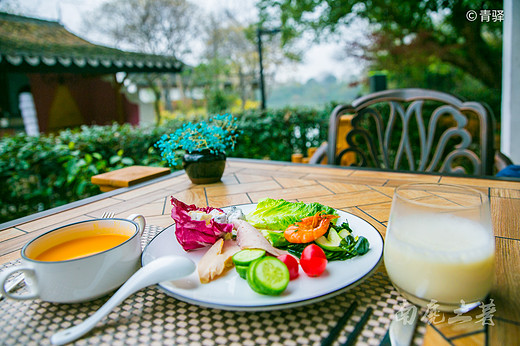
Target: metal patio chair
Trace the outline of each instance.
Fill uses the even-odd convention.
[[[356,99],[351,105],[339,105],[331,112],[327,147],[322,146],[311,159],[309,163],[319,163],[326,156],[329,164],[338,165],[345,154],[354,152],[357,159],[357,166],[410,171],[464,174],[477,176],[492,175],[499,169],[512,162],[495,148],[494,132],[495,123],[492,111],[481,102],[465,102],[449,94],[433,90],[419,89],[396,89],[373,93]],[[353,114],[352,128],[346,135],[347,148],[337,152],[336,146],[338,142],[337,132],[340,117],[345,114]]]

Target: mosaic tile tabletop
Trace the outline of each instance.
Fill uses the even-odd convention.
[[[379,345],[384,336],[395,313],[405,305],[405,301],[392,286],[385,274],[377,272],[359,285],[344,293],[317,303],[289,309],[261,312],[227,311],[188,304],[171,297],[155,286],[148,287],[128,298],[108,315],[96,328],[73,344],[80,345],[311,345],[318,344],[324,339],[353,301],[358,301],[358,307],[338,338],[337,343],[344,342],[368,307],[372,307],[373,313],[357,339],[357,345]],[[108,296],[90,302],[75,304],[57,304],[34,300],[17,301],[3,298],[0,302],[0,345],[49,345],[51,336],[57,331],[78,324],[97,310],[108,300]],[[146,226],[142,246],[146,244],[163,229],[153,226]],[[413,344],[421,345],[425,330],[424,323],[419,321]],[[19,264],[18,260],[1,266],[0,270]]]

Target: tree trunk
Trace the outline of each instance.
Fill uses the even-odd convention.
[[[241,107],[242,111],[245,110],[245,106],[247,101],[247,94],[244,74],[242,70],[242,66],[240,64],[238,67],[239,85],[241,101]]]

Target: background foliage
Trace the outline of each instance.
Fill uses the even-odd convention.
[[[502,63],[502,19],[498,15],[503,8],[503,0],[471,0],[449,1],[413,0],[390,1],[386,0],[373,0],[368,2],[359,0],[325,0],[303,1],[279,0],[258,0],[262,26],[268,27],[281,27],[283,46],[288,47],[305,33],[312,33],[316,41],[336,41],[344,46],[345,55],[356,59],[360,64],[364,61],[369,69],[389,71],[389,88],[408,88],[415,87],[440,90],[472,100],[484,102],[490,105],[498,120],[500,119],[500,106]],[[473,11],[479,15],[474,21],[466,19],[467,11]],[[485,10],[489,11],[489,18],[482,18],[480,13]]]
[[[4,222],[91,196],[100,193],[99,188],[90,182],[91,176],[127,166],[135,165],[166,166],[154,144],[162,134],[172,133],[186,121],[195,121],[203,116],[179,116],[158,126],[142,127],[133,127],[129,125],[89,126],[63,131],[55,135],[43,135],[35,138],[21,134],[10,137],[5,137],[0,140],[0,194],[1,198],[0,211],[0,222]],[[291,108],[264,111],[252,110],[236,115],[239,119],[239,127],[243,132],[237,143],[235,151],[227,154],[237,157],[290,161],[292,152],[304,152],[309,146],[318,146],[326,137],[328,117],[332,109],[332,104],[320,110],[305,108]]]

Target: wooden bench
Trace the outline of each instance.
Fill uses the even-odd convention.
[[[152,179],[169,174],[171,168],[140,166],[130,166],[124,168],[100,174],[91,177],[91,182],[99,187],[102,192],[108,192],[123,187],[127,187]]]

